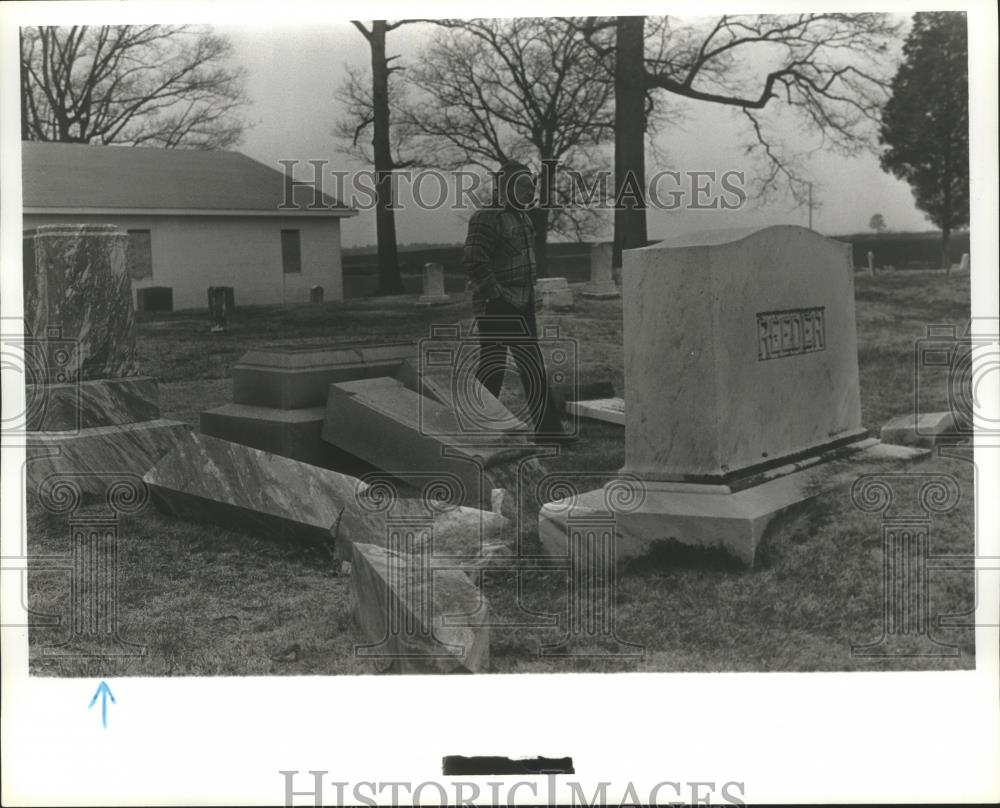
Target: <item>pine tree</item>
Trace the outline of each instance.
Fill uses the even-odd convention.
[[[904,44],[903,63],[893,81],[892,95],[883,112],[880,140],[887,148],[881,156],[881,168],[910,183],[917,205],[942,232],[941,259],[943,267],[950,267],[948,249],[951,231],[969,223],[969,190],[968,45],[966,16],[964,12],[923,12],[915,14],[913,27]]]

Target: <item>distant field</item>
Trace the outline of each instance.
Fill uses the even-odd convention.
[[[539,646],[559,641],[560,629],[497,627],[491,636],[494,672],[613,671],[855,671],[972,668],[975,664],[974,632],[965,617],[975,606],[974,573],[968,570],[938,571],[928,577],[932,615],[952,615],[951,623],[934,624],[934,637],[955,649],[952,658],[912,655],[905,640],[895,646],[900,655],[882,659],[852,655],[851,647],[880,637],[883,603],[882,526],[877,516],[855,510],[846,491],[795,508],[772,523],[764,537],[755,569],[740,569],[715,556],[666,554],[632,562],[623,575],[617,595],[617,628],[620,639],[646,648],[642,659],[540,657]],[[123,638],[147,646],[144,658],[58,660],[44,655],[42,647],[63,640],[68,628],[33,625],[29,633],[31,674],[68,676],[321,675],[371,673],[371,663],[354,658],[354,646],[365,641],[355,623],[349,578],[335,575],[328,560],[309,548],[221,527],[169,518],[150,507],[120,522],[119,616]],[[144,319],[139,328],[142,371],[160,380],[164,415],[197,425],[198,411],[230,401],[230,368],[250,346],[272,342],[419,339],[436,323],[464,322],[471,314],[467,295],[444,307],[423,310],[407,300],[340,302],[315,306],[240,308],[233,313],[229,333],[210,335],[207,313],[172,313]],[[857,275],[856,285],[863,424],[872,429],[913,406],[915,345],[930,324],[964,325],[970,316],[969,277],[926,272]],[[579,341],[582,382],[609,380],[622,393],[622,309],[619,301],[579,301],[575,312],[545,320]],[[534,572],[518,581],[513,574],[487,574],[482,586],[498,619],[510,623],[519,619],[518,592],[526,609],[560,615],[565,630],[567,583],[557,572]],[[939,555],[974,552],[973,465],[957,459],[931,457],[904,470],[953,474],[962,489],[961,506],[933,519],[932,551]],[[548,464],[551,470],[584,470],[609,477],[624,463],[624,432],[619,426],[584,421],[581,438]],[[39,616],[67,614],[72,590],[65,573],[30,570],[27,602]],[[67,523],[29,503],[28,540],[31,555],[63,555],[71,548]],[[948,378],[942,373],[921,380],[928,411],[946,407]],[[503,397],[513,404],[520,393],[513,379]]]
[[[852,244],[854,266],[867,267],[867,251],[874,252],[877,267],[892,266],[897,269],[935,269],[940,265],[940,233],[932,231],[920,233],[861,233],[834,237]],[[461,264],[462,245],[437,245],[427,248],[404,246],[400,248],[399,261],[405,292],[418,294],[421,290],[421,269],[424,263],[435,262],[444,264],[446,292],[459,292],[465,288],[466,276]],[[343,258],[345,299],[355,299],[372,295],[376,285],[377,259],[374,247],[344,249]],[[548,244],[549,277],[565,277],[571,282],[583,282],[589,279],[590,242],[570,243],[557,242]],[[952,234],[950,242],[951,264],[958,264],[963,253],[969,252],[969,231]]]

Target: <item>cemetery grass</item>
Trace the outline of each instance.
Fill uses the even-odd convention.
[[[813,500],[776,519],[765,534],[754,570],[741,569],[721,557],[666,548],[625,568],[620,576],[615,621],[619,640],[591,647],[574,642],[567,651],[592,654],[578,658],[539,655],[539,647],[557,645],[565,629],[566,580],[555,573],[527,572],[522,579],[524,608],[559,616],[559,627],[513,626],[527,621],[516,600],[517,582],[511,573],[484,573],[481,585],[499,625],[492,629],[491,671],[498,672],[897,670],[975,667],[974,631],[967,625],[975,604],[973,578],[967,571],[932,573],[929,577],[931,632],[946,656],[925,656],[903,642],[892,648],[896,655],[880,658],[852,653],[852,647],[876,641],[882,633],[882,540],[879,516],[856,511],[846,491]],[[143,654],[95,659],[57,657],[50,648],[68,637],[68,625],[46,625],[69,614],[70,587],[66,574],[32,569],[28,577],[30,670],[33,675],[98,676],[364,674],[374,672],[371,663],[354,658],[354,645],[366,642],[355,624],[349,581],[318,548],[290,545],[228,529],[168,518],[151,507],[120,521],[118,611],[121,638],[143,646]],[[227,334],[211,335],[203,312],[180,312],[140,320],[139,341],[143,371],[160,380],[163,415],[196,424],[198,411],[229,402],[231,366],[251,345],[276,342],[379,341],[422,338],[432,322],[455,322],[469,317],[468,300],[460,297],[451,305],[421,311],[405,301],[363,301],[307,307],[238,309]],[[968,277],[911,272],[857,277],[859,356],[864,426],[876,430],[887,420],[914,407],[914,346],[930,324],[955,324],[962,331],[970,313]],[[542,321],[559,323],[561,334],[578,339],[581,381],[609,380],[622,392],[620,303],[580,300],[574,312]],[[931,553],[973,553],[973,467],[960,459],[934,457],[903,467],[904,472],[953,474],[963,489],[960,507],[933,520]],[[580,439],[547,464],[548,468],[591,472],[594,487],[611,477],[624,460],[623,430],[610,425],[584,420]],[[31,555],[66,554],[68,525],[28,503],[28,545]],[[947,408],[947,378],[920,380],[929,392],[925,410]],[[512,380],[504,395],[517,398],[518,384]],[[915,494],[901,485],[900,497]]]

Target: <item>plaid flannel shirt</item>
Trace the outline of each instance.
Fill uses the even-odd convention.
[[[519,309],[525,310],[531,305],[535,278],[534,229],[528,214],[512,207],[490,207],[476,210],[470,219],[462,258],[473,290],[473,309],[476,314],[484,314],[486,299],[500,297]]]

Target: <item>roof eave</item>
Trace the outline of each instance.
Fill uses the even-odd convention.
[[[320,217],[343,218],[358,215],[358,210],[346,207],[313,209],[306,207],[294,210],[282,209],[263,210],[247,209],[197,209],[185,208],[179,209],[153,208],[65,207],[31,206],[23,206],[23,214],[46,215],[127,215],[150,216],[224,216],[298,218],[302,217],[315,218]]]

